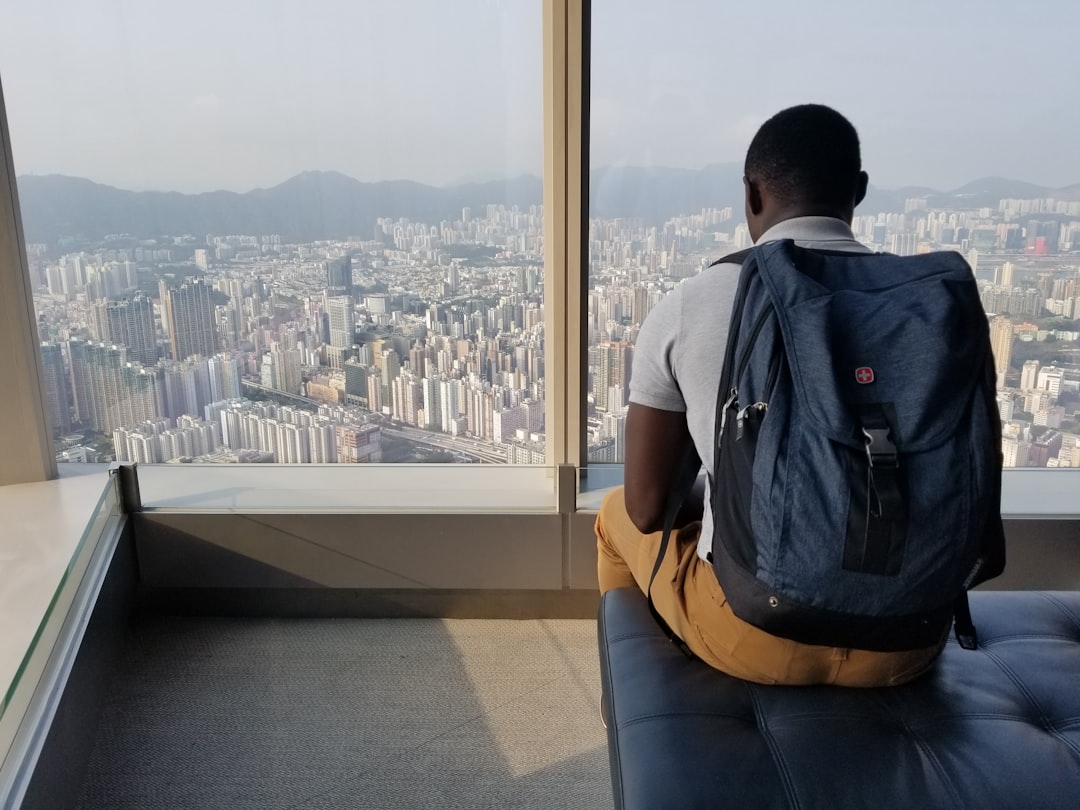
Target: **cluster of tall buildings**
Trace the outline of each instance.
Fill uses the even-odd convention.
[[[80,430],[112,435],[117,429],[163,419],[177,420],[185,416],[201,416],[207,404],[218,399],[241,396],[241,358],[222,353],[209,358],[193,356],[183,361],[165,360],[149,365],[130,361],[126,345],[73,339],[63,344],[45,343],[41,349],[51,421],[58,436],[63,436],[77,426]]]
[[[207,414],[220,428],[222,446],[234,454],[257,452],[278,463],[376,463],[382,460],[381,429],[367,421],[352,408],[323,406],[314,411],[294,406],[280,406],[271,402],[257,402],[241,399],[212,403],[207,409]]]
[[[538,208],[525,211],[489,205],[480,211],[463,210],[461,220],[433,225],[381,218],[375,225],[375,239],[291,245],[276,237],[177,237],[168,251],[169,264],[147,264],[125,248],[64,256],[49,263],[46,251],[32,249],[44,358],[52,422],[59,437],[76,430],[111,437],[120,458],[236,460],[228,454],[242,453],[245,460],[324,463],[379,460],[378,417],[388,417],[400,426],[488,442],[510,458],[543,447],[543,401],[542,216]],[[264,425],[239,444],[222,420],[239,411],[234,407],[211,414],[213,404],[242,398],[283,397],[344,409],[355,423],[301,424],[290,418],[275,426],[272,414],[248,413],[244,419]],[[218,431],[212,443],[190,433],[201,425],[180,424],[180,417],[204,419]],[[92,287],[90,279],[116,272],[119,280],[105,291]],[[55,275],[66,281],[59,287],[45,281]],[[192,261],[182,261],[185,243]]]
[[[936,210],[921,198],[906,201],[904,212],[855,216],[852,228],[858,239],[873,249],[906,255],[942,249],[961,251],[979,278],[982,304],[990,320],[1000,391],[1029,395],[1037,383],[1022,389],[1006,386],[1006,374],[1016,381],[1012,368],[1013,348],[1018,342],[1058,341],[1061,345],[1077,345],[1080,335],[1071,327],[1043,328],[1032,322],[1056,316],[1069,321],[1080,317],[1077,295],[1080,278],[1080,202],[1051,200],[1002,200],[997,209]],[[706,209],[692,216],[675,217],[659,227],[628,219],[594,220],[590,226],[591,283],[588,302],[589,376],[588,428],[590,461],[622,462],[626,401],[637,333],[649,312],[675,284],[724,254],[751,245],[745,225],[734,220],[731,209]],[[1013,440],[1009,431],[1025,433],[1018,442],[1052,449],[1005,455],[1020,467],[1069,464],[1074,435],[1057,429],[1076,422],[1077,405],[1063,406],[1053,398],[1036,396],[1016,413],[1031,414],[1032,422],[1006,426],[1005,444]],[[1062,371],[1062,393],[1080,388],[1080,373]],[[1060,448],[1044,429],[1048,426],[1060,436]]]
[[[112,436],[117,460],[145,463],[200,460],[219,462],[271,462],[292,464],[375,463],[382,461],[381,429],[346,408],[309,410],[267,402],[255,402],[240,398],[210,403],[204,409],[205,419],[185,415],[176,419],[158,418],[114,430]]]
[[[207,456],[218,452],[221,444],[218,426],[193,416],[181,416],[174,422],[169,418],[148,419],[138,424],[116,428],[112,434],[116,460],[143,463],[159,463]]]
[[[1040,367],[1039,361],[1031,360],[1023,364],[1018,385],[1014,387],[1001,386],[998,393],[998,405],[1003,425],[1003,463],[1005,467],[1080,467],[1080,437],[1075,433],[1062,431],[1062,426],[1066,418],[1066,408],[1058,404],[1068,385],[1065,370],[1056,366]],[[1029,414],[1030,420],[1016,418],[1019,413]]]
[[[537,463],[544,455],[543,216],[541,209],[488,205],[435,224],[380,217],[370,239],[292,244],[275,235],[182,237],[67,255],[50,262],[47,249],[31,246],[48,402],[58,437],[80,431],[113,439],[115,455],[136,460],[259,460],[301,463],[345,463],[383,458],[379,430],[388,425],[421,442],[423,433],[487,444],[510,463]],[[936,210],[915,198],[899,213],[857,216],[852,226],[858,238],[875,249],[907,254],[945,248],[964,252],[980,280],[983,305],[990,317],[1003,408],[1033,419],[1013,428],[1017,463],[1072,463],[1069,396],[1078,381],[1064,369],[1060,381],[1047,368],[1013,385],[1012,352],[1017,341],[1077,341],[1077,334],[1031,323],[1049,316],[1077,318],[1078,271],[1066,252],[1080,250],[1080,204],[1050,200],[1003,200],[997,209]],[[749,233],[730,208],[714,208],[672,218],[658,226],[630,219],[593,219],[589,227],[588,252],[586,412],[590,460],[622,462],[628,392],[638,331],[651,311],[673,287],[720,255],[749,245]],[[1047,430],[1063,437],[1052,456],[1042,459]]]

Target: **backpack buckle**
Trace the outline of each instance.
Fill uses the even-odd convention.
[[[898,468],[898,450],[889,437],[890,432],[888,427],[880,428],[872,428],[862,427],[862,432],[865,437],[865,445],[868,461],[871,468]]]

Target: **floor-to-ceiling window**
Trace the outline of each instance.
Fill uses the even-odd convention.
[[[990,323],[999,375],[998,400],[1004,426],[1003,448],[1006,467],[1080,467],[1080,173],[1074,151],[1080,125],[1072,84],[1080,66],[1071,6],[1063,2],[1009,3],[810,4],[783,0],[768,3],[642,2],[635,0],[594,0],[592,7],[591,118],[587,400],[588,456],[591,462],[621,462],[628,389],[637,333],[652,307],[671,289],[714,259],[751,244],[743,213],[742,161],[751,138],[761,122],[784,107],[811,101],[831,105],[849,117],[859,131],[871,191],[855,213],[854,234],[869,247],[906,255],[935,250],[959,250],[973,267]]]
[[[545,449],[544,256],[542,116],[542,5],[539,1],[257,2],[154,4],[53,1],[2,6],[0,58],[39,334],[47,405],[58,461],[349,463],[398,462],[543,463]]]

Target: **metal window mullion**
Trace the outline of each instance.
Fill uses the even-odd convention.
[[[9,131],[2,89],[0,85],[0,378],[6,386],[0,404],[0,485],[35,482],[55,478],[57,473],[50,432],[33,297],[29,277]]]
[[[587,213],[587,88],[587,0],[544,0],[544,204],[545,226],[545,410],[547,465],[581,465],[584,460],[584,307],[583,218]]]

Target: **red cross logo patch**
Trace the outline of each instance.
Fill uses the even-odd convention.
[[[868,384],[874,382],[874,372],[872,368],[868,367],[860,367],[856,369],[855,374],[857,382],[861,384]]]

